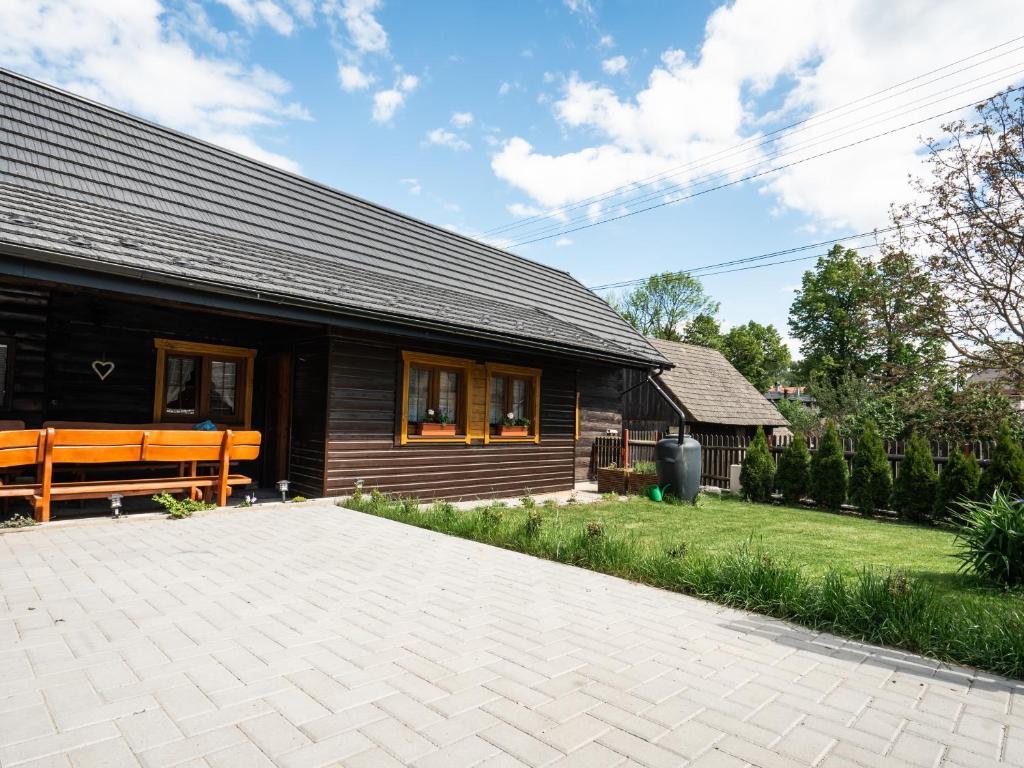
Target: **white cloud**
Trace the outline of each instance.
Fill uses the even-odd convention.
[[[385,52],[388,48],[388,34],[373,14],[382,6],[380,0],[326,0],[322,7],[329,19],[339,19],[347,31],[349,44],[360,54]]]
[[[417,88],[419,81],[417,76],[399,73],[393,88],[379,91],[374,94],[372,116],[374,121],[381,123],[387,123],[391,121],[396,113],[404,104],[408,94]]]
[[[475,119],[471,112],[454,112],[451,117],[451,124],[458,128],[462,128],[471,125]]]
[[[235,16],[247,26],[251,28],[261,23],[265,23],[280,34],[289,36],[294,32],[295,22],[292,16],[278,4],[269,0],[219,0],[220,3],[230,9]]]
[[[613,76],[625,72],[628,67],[628,60],[624,55],[620,55],[609,58],[602,61],[602,68],[605,73]]]
[[[701,46],[688,55],[679,49],[667,50],[638,91],[625,97],[606,87],[571,75],[552,111],[572,149],[547,153],[519,137],[506,141],[491,162],[495,173],[542,205],[563,205],[663,170],[689,165],[671,179],[681,184],[717,168],[729,180],[741,177],[744,163],[766,162],[763,149],[709,164],[706,158],[814,112],[828,110],[1005,41],[1010,30],[1024,27],[1024,5],[1017,0],[978,0],[967,15],[958,0],[908,0],[894,5],[886,0],[792,0],[782,3],[736,0],[710,14]],[[908,198],[907,173],[920,172],[920,135],[934,135],[946,117],[788,168],[758,181],[773,205],[800,211],[823,226],[867,229],[885,222],[890,201]],[[768,150],[790,153],[778,163],[791,162],[984,97],[1009,83],[984,84],[985,75],[1013,64],[1010,56],[945,82],[784,138]],[[898,118],[839,137],[827,132],[854,127],[890,108],[912,109],[912,100],[954,85],[967,85],[974,79],[973,89]]]
[[[498,91],[499,96],[505,96],[511,91],[513,87],[511,83],[505,81],[500,84]]]
[[[353,65],[339,65],[338,71],[338,75],[341,86],[344,91],[349,92],[366,89],[376,80],[373,76],[362,71],[359,66]]]
[[[615,42],[614,37],[610,34],[604,34],[599,38],[598,43],[598,47],[608,49],[615,47]]]
[[[591,0],[563,0],[565,6],[573,13],[585,20],[593,20],[596,16],[596,12],[592,4]]]
[[[422,191],[422,186],[418,179],[414,178],[404,178],[399,180],[399,183],[406,187],[408,192],[413,195],[420,195]]]
[[[263,149],[252,135],[256,129],[292,119],[309,119],[309,113],[300,105],[285,100],[291,85],[279,76],[234,57],[199,54],[188,43],[157,0],[99,3],[88,0],[65,0],[43,4],[26,0],[0,1],[0,59],[4,65],[94,99],[130,111],[289,170],[297,170],[297,165],[287,157]]]
[[[521,203],[513,203],[506,206],[508,211],[514,216],[518,218],[525,218],[543,214],[546,211],[542,208]]]
[[[573,243],[572,239],[565,237],[560,237],[555,242],[555,247],[567,247],[572,245]]]
[[[447,147],[456,151],[465,151],[471,148],[470,144],[454,133],[441,128],[436,128],[427,132],[425,142],[425,144]]]

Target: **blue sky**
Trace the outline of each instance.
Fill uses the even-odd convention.
[[[1020,79],[1021,44],[1004,46],[888,96],[843,109],[849,102],[1007,41],[1024,26],[1024,4],[1011,0],[977,0],[968,15],[959,0],[906,0],[896,5],[880,0],[736,0],[732,3],[588,0],[527,0],[511,3],[376,0],[56,0],[46,4],[9,0],[0,6],[0,63],[440,225],[492,240],[530,258],[568,270],[589,286],[632,279],[663,270],[683,270],[886,226],[889,202],[911,199],[906,174],[921,171],[919,136],[933,133],[957,108]],[[807,261],[704,278],[706,289],[722,303],[721,318],[727,325],[754,319],[784,328],[788,305]],[[676,175],[568,213],[585,225],[637,208],[640,196],[666,202],[705,175],[730,187],[621,220],[562,235],[567,214],[522,224],[524,215],[570,205],[673,167]],[[760,139],[779,127],[840,107],[829,119],[760,147]],[[777,151],[802,164],[740,184],[745,172],[778,166]],[[919,124],[850,149],[838,147],[910,122]],[[542,227],[553,238],[531,245],[514,245]],[[519,221],[518,228],[496,234],[487,231]]]

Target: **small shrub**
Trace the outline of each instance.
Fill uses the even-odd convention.
[[[758,502],[765,502],[770,501],[775,479],[775,466],[767,442],[763,428],[758,426],[755,436],[747,448],[742,464],[740,476],[740,481],[742,492],[745,498]]]
[[[820,505],[833,510],[839,510],[846,499],[848,474],[848,469],[839,435],[834,422],[830,422],[811,460],[810,469],[811,479],[811,496]]]
[[[0,529],[13,529],[33,526],[37,524],[34,518],[17,513],[6,520],[0,522]]]
[[[541,513],[535,508],[530,508],[527,512],[524,524],[524,531],[528,538],[536,538],[541,531],[543,520]]]
[[[215,508],[214,504],[188,498],[178,499],[168,493],[164,492],[151,497],[154,501],[161,505],[172,519],[179,519],[191,517],[194,512],[199,511],[207,510]]]
[[[972,451],[966,454],[960,450],[953,450],[945,467],[939,475],[934,512],[934,516],[939,519],[945,519],[954,515],[960,502],[978,499],[978,492],[980,476],[980,469]]]
[[[420,500],[414,497],[404,497],[399,500],[399,512],[404,516],[411,516],[419,512],[420,506]]]
[[[633,464],[633,471],[640,474],[655,475],[657,472],[656,463],[652,461],[638,461]]]
[[[780,456],[775,481],[777,489],[781,492],[785,504],[796,505],[807,495],[810,479],[810,453],[807,447],[806,440],[802,433],[797,432],[794,436],[792,442]]]
[[[527,510],[535,509],[536,505],[536,501],[533,496],[528,493],[519,499],[522,507]]]
[[[994,581],[1010,585],[1024,584],[1024,502],[1016,501],[1001,490],[996,490],[988,500],[962,502],[956,516],[961,528],[956,539],[957,552],[955,556],[961,561],[960,571],[973,573]]]
[[[354,484],[352,493],[350,499],[355,508],[358,510],[363,500],[362,482],[358,482]]]
[[[926,520],[935,507],[937,477],[930,447],[926,439],[914,432],[908,442],[901,462],[893,496],[894,505],[901,516],[914,520]]]
[[[1004,419],[1001,423],[990,463],[981,476],[979,492],[983,498],[990,498],[994,491],[1001,488],[1006,494],[1017,497],[1024,497],[1024,449],[1013,434],[1009,419]]]
[[[435,501],[430,507],[429,512],[439,520],[446,526],[451,526],[454,522],[457,516],[457,511],[453,504],[447,501]]]
[[[480,518],[482,523],[487,527],[493,528],[498,526],[504,520],[504,506],[499,504],[491,504],[483,507],[480,511]]]
[[[888,459],[882,439],[874,420],[868,419],[857,445],[853,460],[849,494],[851,502],[863,512],[869,514],[879,509],[887,509],[892,493],[892,477]]]
[[[601,522],[592,521],[587,523],[585,530],[586,536],[590,539],[597,539],[604,536],[604,528]]]

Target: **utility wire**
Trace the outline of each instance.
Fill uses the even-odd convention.
[[[836,113],[895,90],[904,86],[984,55],[1024,40],[1024,36],[1019,36],[880,90],[781,127],[761,136],[751,138],[713,154],[708,159],[730,152],[750,144],[760,142],[764,139],[790,130],[798,126],[818,121],[824,116]],[[526,225],[533,221],[560,215],[567,211],[588,205],[593,202],[659,179],[676,170],[691,167],[695,160],[647,177],[629,182],[614,189],[588,197],[569,206],[561,206],[512,223],[488,229],[484,234],[490,234]],[[920,84],[909,90],[913,90],[981,65],[1022,49],[1018,47],[1001,53],[970,66]],[[900,94],[893,94],[886,98],[892,98]]]
[[[982,83],[976,82],[962,86],[955,92],[950,88],[942,95],[925,104],[898,112],[902,107],[881,114],[888,115],[885,119],[839,128],[809,141],[786,148],[781,148],[763,157],[748,161],[676,184],[656,189],[619,205],[620,209],[629,209],[650,200],[694,188],[703,183],[743,170],[760,166],[767,162],[796,154],[834,139],[857,133],[875,125],[884,124],[894,117],[899,117],[913,113],[926,106],[931,106],[982,87],[988,86],[1003,79],[1002,75]],[[546,239],[576,230],[567,228],[586,220],[588,216],[580,216],[573,219],[542,227],[526,234],[527,239],[515,242],[507,247],[514,247]],[[935,118],[931,117],[902,126],[897,131]],[[1018,75],[1024,74],[1024,69],[1018,69],[1014,74],[1014,81]],[[916,104],[937,95],[933,94],[910,104]],[[593,223],[603,223],[617,219],[607,218]],[[877,138],[886,134],[877,134]],[[960,106],[955,111],[965,108]]]
[[[591,228],[677,203],[768,175],[824,157],[846,149],[852,148],[914,126],[929,122],[961,111],[977,104],[979,100],[973,100],[969,103],[921,119],[803,158],[749,174],[740,178],[721,183],[708,188],[675,198],[585,224],[562,230],[558,232],[515,243],[507,247],[516,247]],[[1006,91],[1010,93],[1019,91],[1023,89],[1019,86]]]

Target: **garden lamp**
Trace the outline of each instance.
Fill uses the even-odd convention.
[[[286,479],[281,479],[276,484],[277,489],[281,494],[282,502],[287,501],[286,497],[289,487],[289,481]]]
[[[114,493],[109,498],[112,515],[120,518],[121,514],[123,495],[118,493]]]

